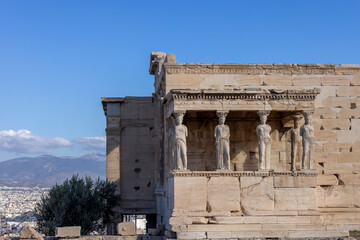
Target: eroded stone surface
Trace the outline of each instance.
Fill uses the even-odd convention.
[[[57,238],[80,238],[81,236],[81,227],[79,226],[70,226],[66,227],[57,227],[55,233]]]
[[[273,178],[269,177],[240,177],[241,193],[241,206],[244,212],[256,210],[263,211],[270,211],[274,210],[274,191]]]
[[[136,230],[135,223],[131,222],[122,222],[117,225],[117,229],[118,235],[125,236],[137,235],[136,234]]]
[[[278,210],[314,210],[318,209],[317,204],[316,193],[315,189],[311,188],[276,188],[275,191],[275,209]]]
[[[207,177],[174,177],[174,209],[184,209],[190,211],[197,211],[199,212],[206,211],[207,203]]]
[[[238,178],[234,177],[211,177],[208,183],[208,211],[240,211],[240,187]]]
[[[285,176],[275,176],[274,179],[274,187],[277,188],[312,188],[310,187],[315,188],[317,185],[317,177],[315,176],[289,176],[283,175]]]
[[[29,225],[25,225],[21,231],[20,234],[20,239],[32,239],[43,240],[43,238],[40,233],[39,233],[30,226]]]

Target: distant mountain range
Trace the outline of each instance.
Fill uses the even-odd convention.
[[[58,157],[50,155],[43,155],[36,157],[27,157],[17,158],[1,162],[0,163],[0,185],[21,186],[50,186],[57,183],[61,183],[67,178],[71,178],[72,174],[77,174],[81,177],[85,176],[89,176],[94,179],[100,178],[105,179],[106,177],[106,155],[101,153],[92,153],[79,157]]]

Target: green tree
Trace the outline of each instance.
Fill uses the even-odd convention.
[[[112,210],[116,205],[119,199],[119,195],[116,194],[116,183],[106,181],[98,179],[94,182],[90,177],[80,178],[75,174],[71,179],[67,179],[60,185],[57,184],[50,189],[47,196],[43,196],[40,202],[36,205],[35,210],[39,230],[48,236],[55,235],[55,227],[70,226],[81,226],[81,234],[86,235],[90,232],[104,227],[110,220],[114,213]]]

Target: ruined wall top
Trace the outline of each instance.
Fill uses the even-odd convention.
[[[191,89],[202,89],[215,88],[221,90],[225,88],[241,88],[245,86],[321,86],[322,84],[317,84],[317,81],[321,81],[322,76],[327,77],[335,77],[356,75],[360,75],[360,65],[354,64],[302,64],[280,63],[225,63],[221,64],[215,63],[176,63],[176,54],[168,54],[160,52],[152,52],[149,73],[155,76],[155,91],[159,96],[164,96],[172,89],[190,88]],[[305,85],[298,82],[303,80],[302,79],[307,80]],[[315,78],[314,82],[309,78]]]
[[[176,54],[168,54],[161,52],[152,52],[151,55],[150,68],[149,72],[154,75],[159,64],[164,64],[164,70],[169,74],[246,74],[251,75],[274,74],[287,74],[285,75],[300,74],[328,75],[335,74],[360,74],[360,64],[309,64],[305,63],[301,64],[283,63],[225,63],[221,64],[217,63],[176,63]]]
[[[267,63],[256,64],[232,63],[226,63],[222,64],[214,63],[164,63],[164,68],[167,74],[235,74],[258,75],[274,74],[293,75],[297,74],[322,75],[349,74],[360,74],[360,65],[352,64],[342,64],[338,65],[334,64],[299,64]]]

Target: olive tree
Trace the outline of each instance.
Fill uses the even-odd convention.
[[[113,209],[116,205],[119,199],[119,195],[116,194],[116,183],[106,181],[98,179],[94,182],[90,177],[80,178],[75,174],[71,179],[67,179],[60,185],[57,184],[50,189],[47,195],[42,197],[40,202],[36,205],[35,210],[37,221],[38,229],[45,234],[49,236],[54,235],[56,227],[69,226],[81,226],[81,234],[85,235],[92,231],[103,228],[110,220],[111,216],[113,216]]]

